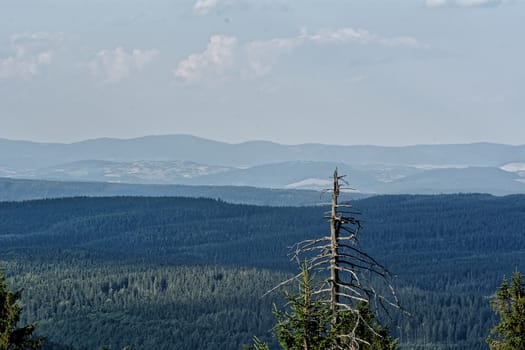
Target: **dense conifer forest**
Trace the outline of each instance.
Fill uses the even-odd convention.
[[[115,350],[128,345],[138,349],[241,349],[254,335],[271,342],[271,330],[275,322],[272,312],[272,302],[282,302],[279,292],[264,296],[265,292],[297,270],[296,264],[288,259],[289,247],[298,241],[322,235],[328,230],[323,207],[275,207],[232,204],[213,199],[109,197],[105,198],[76,198],[0,203],[0,260],[10,285],[23,289],[23,322],[39,322],[38,333],[48,336],[48,349],[97,349],[104,344]],[[362,212],[361,246],[396,275],[395,283],[401,303],[409,315],[397,313],[392,320],[383,315],[382,321],[391,324],[392,335],[400,338],[401,349],[488,349],[484,340],[497,320],[488,303],[504,275],[510,276],[515,269],[525,271],[525,196],[494,197],[489,195],[465,195],[415,196],[380,196],[354,201],[353,205]]]

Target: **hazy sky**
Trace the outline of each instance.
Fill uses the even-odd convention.
[[[184,133],[231,142],[262,139],[286,143],[320,142],[324,143],[398,145],[426,143],[459,143],[483,141],[525,145],[525,0],[364,0],[360,1],[254,0],[0,0],[0,138],[68,142],[97,137],[125,138],[153,134],[173,134]]]

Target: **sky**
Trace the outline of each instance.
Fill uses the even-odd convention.
[[[399,145],[486,142],[525,144],[525,0],[317,0],[45,0],[0,0],[0,138],[46,142],[71,142],[102,137],[128,138],[159,134],[187,134],[234,143],[252,140],[267,140],[287,144],[303,143]]]

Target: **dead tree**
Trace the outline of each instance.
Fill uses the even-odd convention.
[[[334,348],[345,349],[359,349],[359,344],[368,344],[367,339],[361,339],[357,331],[359,327],[367,327],[374,333],[373,325],[368,325],[366,320],[360,313],[364,306],[374,314],[381,310],[388,312],[388,305],[398,307],[398,302],[391,284],[391,276],[388,270],[358,246],[358,237],[361,227],[361,221],[356,217],[360,214],[355,211],[351,205],[338,202],[341,190],[341,183],[346,183],[343,176],[339,176],[336,168],[333,175],[333,187],[327,191],[331,192],[331,210],[324,216],[330,222],[330,235],[297,243],[292,251],[293,258],[299,262],[306,260],[309,268],[323,277],[313,293],[319,300],[329,304],[329,308],[332,315],[332,328],[338,327],[344,315],[350,315],[353,323],[352,327],[337,336],[341,342]],[[301,273],[293,278],[282,283],[284,284],[301,277]]]

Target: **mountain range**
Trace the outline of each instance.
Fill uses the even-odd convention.
[[[419,145],[399,147],[373,146],[348,146],[315,144],[285,145],[264,141],[255,141],[233,144],[210,140],[188,135],[167,135],[125,139],[104,138],[66,144],[58,143],[41,143],[0,139],[0,177],[23,179],[64,181],[82,181],[139,184],[165,184],[229,186],[247,186],[294,189],[324,189],[330,186],[330,176],[334,168],[338,167],[340,174],[348,174],[349,191],[374,194],[483,192],[501,195],[516,193],[525,193],[525,145],[517,146],[487,143],[447,145]]]

